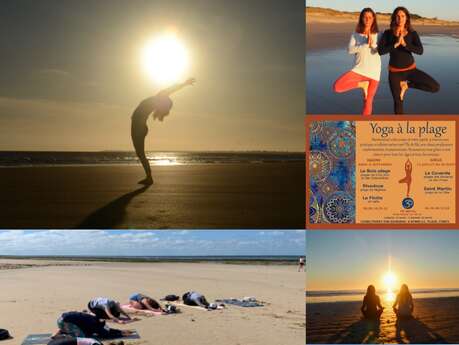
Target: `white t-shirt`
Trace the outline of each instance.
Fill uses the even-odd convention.
[[[359,74],[377,81],[380,81],[381,67],[381,58],[377,50],[378,35],[377,33],[371,34],[372,38],[372,46],[370,47],[368,43],[368,39],[365,35],[355,32],[351,36],[348,48],[349,54],[354,54],[355,57],[352,71]]]

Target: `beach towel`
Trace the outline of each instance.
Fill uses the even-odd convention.
[[[224,309],[224,307],[219,305],[216,309],[209,309],[199,306],[193,306],[187,305],[183,303],[179,302],[171,302],[172,305],[183,307],[191,308],[205,311],[218,310]]]
[[[146,309],[138,309],[134,308],[129,304],[123,304],[122,306],[121,304],[121,309],[125,312],[129,314],[137,314],[149,316],[168,315],[166,313],[153,311]]]
[[[27,336],[21,345],[46,345],[51,339],[52,334],[32,334]],[[118,340],[133,339],[140,339],[139,333],[135,332],[135,333],[129,336],[124,337],[116,339],[110,339],[110,341]]]
[[[231,299],[217,299],[216,302],[221,303],[238,306],[241,307],[263,307],[264,305],[255,300],[251,299],[250,300],[230,298]]]

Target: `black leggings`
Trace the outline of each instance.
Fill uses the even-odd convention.
[[[403,102],[400,97],[401,89],[400,82],[407,81],[409,88],[413,88],[425,91],[434,93],[439,91],[440,87],[439,83],[430,76],[424,72],[416,68],[408,71],[400,72],[389,72],[389,79],[390,87],[392,95],[394,102],[394,114],[403,114]]]

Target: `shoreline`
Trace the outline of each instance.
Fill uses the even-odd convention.
[[[379,324],[362,319],[360,309],[361,301],[313,303],[306,303],[307,339],[307,344],[322,343],[346,343],[350,344],[367,342],[384,343],[457,343],[459,339],[459,297],[433,297],[418,299],[414,297],[414,318],[400,321],[396,317],[389,302],[381,301],[385,308]]]
[[[0,269],[2,269],[2,262],[7,260],[7,264],[12,261],[17,261],[21,262],[33,260],[33,261],[50,262],[49,265],[54,266],[71,266],[74,264],[91,262],[120,263],[198,263],[221,264],[246,265],[259,265],[286,266],[284,265],[294,266],[298,266],[298,260],[290,259],[292,260],[276,260],[259,258],[249,259],[243,259],[215,258],[210,259],[200,258],[195,258],[187,259],[178,257],[176,258],[157,258],[147,259],[149,258],[121,257],[96,257],[48,256],[4,256],[0,255]],[[54,263],[57,261],[70,262],[67,264]],[[40,267],[44,265],[36,265]]]
[[[171,315],[148,317],[139,316],[140,320],[127,325],[109,324],[112,328],[137,330],[142,339],[125,341],[125,345],[144,344],[155,344],[162,339],[167,339],[167,344],[182,345],[233,345],[240,344],[263,345],[289,345],[304,344],[305,334],[304,274],[298,273],[292,266],[223,265],[200,263],[95,263],[86,267],[44,267],[28,270],[24,269],[0,271],[2,286],[0,323],[1,327],[9,330],[14,339],[4,341],[5,345],[20,344],[27,334],[50,333],[56,331],[56,320],[63,312],[85,309],[89,300],[97,296],[106,296],[125,303],[133,292],[145,293],[158,300],[169,294],[179,295],[192,290],[203,293],[209,301],[222,298],[240,298],[253,295],[257,300],[266,302],[262,308],[245,308],[229,305],[223,310],[205,312],[192,308],[183,308],[181,313]]]
[[[306,19],[306,55],[310,52],[316,52],[324,50],[341,49],[346,49],[351,33],[355,31],[355,23],[351,22],[335,22],[331,23],[319,21],[308,22]],[[428,25],[418,25],[414,24],[414,29],[418,32],[420,36],[439,35],[457,38],[459,37],[459,25],[444,26]],[[379,24],[379,32],[382,33],[388,26]]]
[[[232,229],[236,228],[259,229],[304,229],[304,211],[305,167],[304,162],[286,163],[240,164],[205,164],[173,166],[157,166],[152,168],[155,184],[146,187],[136,183],[145,176],[142,167],[137,165],[68,167],[18,168],[0,169],[0,207],[2,211],[2,229],[130,229]]]

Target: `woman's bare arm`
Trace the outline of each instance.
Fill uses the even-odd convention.
[[[182,83],[180,83],[173,85],[172,86],[162,90],[158,93],[160,94],[168,96],[178,91],[187,86],[192,85],[195,83],[196,79],[194,78],[189,78],[189,79]]]

